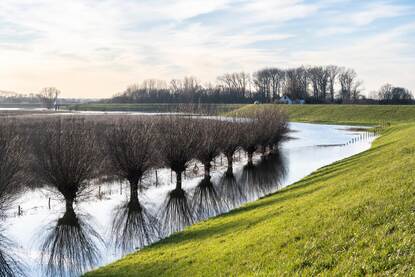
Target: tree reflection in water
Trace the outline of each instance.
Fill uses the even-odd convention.
[[[286,164],[282,155],[279,151],[273,151],[265,155],[262,155],[260,161],[256,163],[249,162],[244,167],[239,181],[248,201],[251,201],[266,195],[278,189],[287,172]]]
[[[116,249],[121,251],[122,253],[126,253],[136,249],[141,248],[157,240],[160,236],[158,222],[156,218],[142,205],[137,201],[131,201],[121,204],[120,206],[116,207],[113,220],[112,229],[112,236]]]
[[[192,207],[198,220],[202,220],[222,213],[227,210],[226,202],[222,201],[220,194],[218,194],[214,185],[211,180],[211,176],[207,175],[202,179],[196,187],[193,195],[192,202]]]
[[[228,170],[224,173],[220,179],[219,183],[220,193],[223,200],[227,205],[229,209],[233,209],[238,207],[246,201],[246,197],[240,185],[237,181],[231,166]]]
[[[80,216],[76,214],[72,206],[68,206],[63,216],[57,220],[55,224],[48,228],[46,236],[41,247],[41,263],[47,276],[79,276],[84,272],[97,264],[101,257],[99,250],[99,246],[104,244],[102,238],[88,222],[90,218],[84,215]]]
[[[23,267],[24,267],[21,261],[15,253],[15,246],[14,242],[10,240],[7,236],[4,235],[4,230],[0,227],[0,276],[24,276],[23,271],[24,273]]]

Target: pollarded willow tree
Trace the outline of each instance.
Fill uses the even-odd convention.
[[[241,183],[244,188],[247,198],[252,200],[264,195],[272,190],[272,183],[259,181],[258,178],[261,178],[256,166],[254,164],[252,158],[253,154],[256,150],[260,149],[262,153],[262,159],[267,154],[278,151],[278,145],[285,136],[287,132],[287,119],[285,113],[280,110],[274,110],[268,109],[255,112],[251,119],[246,121],[244,124],[244,135],[242,141],[242,145],[248,155],[248,163],[244,166],[241,178]]]
[[[262,154],[264,155],[273,151],[277,150],[280,143],[285,137],[288,131],[288,122],[286,113],[280,109],[271,108],[256,113],[254,119],[257,125],[256,128],[258,145],[260,146]]]
[[[154,120],[149,117],[135,119],[122,119],[117,121],[103,132],[103,154],[107,160],[107,164],[108,174],[116,176],[129,182],[130,188],[130,198],[128,202],[117,207],[115,212],[112,229],[113,238],[116,246],[120,248],[124,252],[142,247],[154,241],[158,236],[158,224],[156,218],[148,212],[138,199],[139,183],[143,177],[156,162],[158,157],[158,150],[156,146],[156,133],[154,127]]]
[[[234,156],[236,152],[240,147],[241,143],[242,130],[243,123],[240,119],[232,118],[222,122],[223,134],[221,150],[225,156],[227,160],[227,170],[223,175],[220,180],[219,186],[220,190],[220,194],[227,204],[228,208],[233,208],[237,207],[241,204],[246,201],[246,198],[239,184],[238,184],[233,171],[233,166]]]
[[[195,215],[199,219],[204,219],[218,214],[225,211],[226,207],[211,180],[211,173],[212,161],[221,153],[222,145],[224,138],[224,124],[222,121],[215,119],[201,119],[196,122],[197,133],[200,134],[199,141],[200,139],[200,144],[196,153],[196,158],[204,165],[204,177],[195,188],[192,200],[192,205]]]
[[[63,216],[57,220],[56,224],[50,227],[42,247],[42,264],[46,266],[46,275],[53,276],[78,276],[88,269],[94,266],[99,260],[100,256],[97,243],[101,243],[102,239],[99,235],[86,220],[87,218],[76,214],[74,208],[75,201],[79,201],[85,196],[91,180],[96,177],[96,173],[102,159],[99,153],[98,143],[94,134],[94,127],[92,123],[86,123],[82,118],[52,118],[36,123],[31,134],[32,163],[31,167],[34,175],[40,182],[56,191],[64,198],[66,208]]]
[[[4,230],[3,228],[6,217],[6,212],[21,189],[26,180],[25,169],[25,157],[26,151],[24,146],[25,144],[25,139],[16,132],[16,121],[5,120],[0,123],[0,276],[14,276],[23,275],[21,263],[12,252],[14,248],[14,244],[9,238],[4,235]]]
[[[271,153],[266,154],[268,155],[261,156],[260,160],[251,166],[243,168],[242,176],[241,181],[243,185],[244,192],[250,200],[254,200],[258,198],[262,197],[276,190],[280,186],[281,182],[285,176],[286,172],[286,167],[282,155],[278,151],[274,151]]]
[[[260,146],[261,138],[262,124],[256,120],[258,116],[256,111],[256,114],[251,118],[246,119],[240,126],[241,130],[240,134],[241,138],[240,144],[243,149],[246,153],[248,158],[248,162],[247,165],[249,166],[253,165],[253,157],[254,153],[258,150],[258,146]]]
[[[171,115],[160,118],[158,122],[158,146],[161,154],[160,157],[163,165],[175,172],[176,176],[176,187],[168,195],[161,213],[162,226],[163,230],[167,235],[180,230],[194,222],[194,215],[190,208],[188,196],[182,186],[182,175],[188,166],[190,161],[194,158],[200,143],[200,135],[197,133],[196,122],[192,117],[186,116],[177,116]]]

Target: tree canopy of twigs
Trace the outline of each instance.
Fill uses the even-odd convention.
[[[82,119],[78,118],[54,118],[40,122],[38,127],[33,133],[31,139],[33,158],[32,167],[32,171],[35,176],[45,184],[57,190],[64,197],[67,204],[72,206],[74,201],[88,186],[90,180],[96,175],[96,169],[102,160],[99,154],[98,142],[95,137],[92,127]]]
[[[47,88],[43,88],[37,95],[42,104],[45,108],[50,109],[54,108],[55,103],[57,100],[61,92],[56,88],[54,87],[45,87]]]
[[[213,159],[219,155],[222,148],[224,137],[224,124],[222,121],[214,119],[204,119],[199,121],[198,119],[196,127],[198,129],[197,133],[200,134],[200,147],[196,153],[196,157],[204,166],[204,178],[195,188],[192,200],[192,206],[196,217],[200,219],[206,218],[220,213],[225,210],[225,202],[221,201],[220,196],[211,180],[211,172],[210,174]]]
[[[196,124],[195,120],[187,116],[168,116],[161,119],[158,123],[159,147],[163,164],[168,167],[176,173],[176,188],[170,192],[166,200],[162,214],[162,224],[164,232],[168,234],[178,231],[191,224],[194,220],[193,212],[191,211],[188,199],[187,194],[182,188],[182,175],[189,163],[194,157],[199,145],[200,136],[197,132]]]
[[[222,146],[221,144],[222,149],[221,150],[225,156],[227,160],[228,166],[227,173],[233,174],[233,157],[235,153],[241,145],[242,137],[242,131],[243,131],[241,127],[243,123],[239,120],[235,118],[224,121],[222,124],[223,131]]]
[[[96,264],[99,258],[99,254],[95,242],[102,240],[98,233],[89,225],[81,220],[75,213],[73,205],[75,200],[80,198],[86,190],[91,180],[96,176],[97,168],[102,160],[99,154],[98,143],[94,134],[94,127],[81,118],[54,118],[41,121],[31,136],[33,159],[31,167],[34,175],[46,185],[58,191],[65,198],[66,209],[64,214],[49,231],[42,246],[42,263],[46,268],[46,276],[78,276],[82,272]]]
[[[25,142],[23,137],[16,132],[15,121],[6,120],[0,123],[0,276],[17,276],[23,274],[22,265],[13,253],[14,247],[14,243],[3,234],[3,223],[6,218],[6,212],[10,207],[18,192],[23,188],[22,185],[26,177],[24,173],[25,165],[26,151],[24,146]]]
[[[0,220],[2,217],[2,213],[6,210],[18,191],[23,188],[23,184],[27,176],[24,173],[26,159],[25,138],[17,133],[15,123],[14,121],[7,120],[4,122],[0,123]]]
[[[154,120],[140,118],[138,119],[122,120],[116,121],[114,125],[109,127],[103,134],[103,155],[108,159],[108,173],[119,177],[128,180],[130,185],[130,199],[128,203],[123,204],[116,208],[112,228],[112,232],[116,247],[119,247],[124,252],[141,247],[153,241],[158,234],[158,226],[156,218],[149,213],[139,201],[138,196],[138,183],[145,173],[154,165],[158,157],[158,152],[156,146],[156,133],[154,129]]]
[[[48,276],[65,276],[72,277],[79,276],[84,272],[97,264],[101,258],[98,245],[104,243],[100,235],[88,221],[88,217],[77,216],[72,208],[68,208],[63,216],[57,220],[55,224],[51,225],[46,231],[47,234],[41,247],[42,252],[41,259],[41,263],[45,268],[45,274]]]

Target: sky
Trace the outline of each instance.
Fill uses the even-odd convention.
[[[333,64],[354,68],[362,80],[366,95],[386,83],[405,87],[415,92],[415,0],[384,1],[380,0],[258,0],[174,0],[75,0],[67,1],[45,0],[0,0],[0,90],[24,93],[36,93],[44,87],[54,86],[61,90],[63,97],[96,98],[105,98],[122,91],[129,85],[151,78],[168,80],[188,76],[195,76],[202,82],[215,82],[217,76],[227,72],[253,72],[264,67],[288,68],[303,65],[326,65]]]

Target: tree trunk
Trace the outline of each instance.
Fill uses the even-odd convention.
[[[211,166],[210,162],[205,164],[204,165],[204,173],[205,177],[210,177],[210,172]]]
[[[178,190],[182,190],[182,172],[176,172],[176,189]]]
[[[138,180],[130,180],[130,203],[138,203]]]
[[[233,172],[233,154],[229,154],[227,155],[226,155],[228,167],[227,168],[227,172],[228,174],[232,174]]]
[[[74,209],[73,206],[73,202],[75,202],[71,199],[66,199],[65,203],[66,205],[66,212],[71,211],[75,210]]]
[[[251,164],[253,163],[253,153],[249,152],[248,155],[248,163]]]

